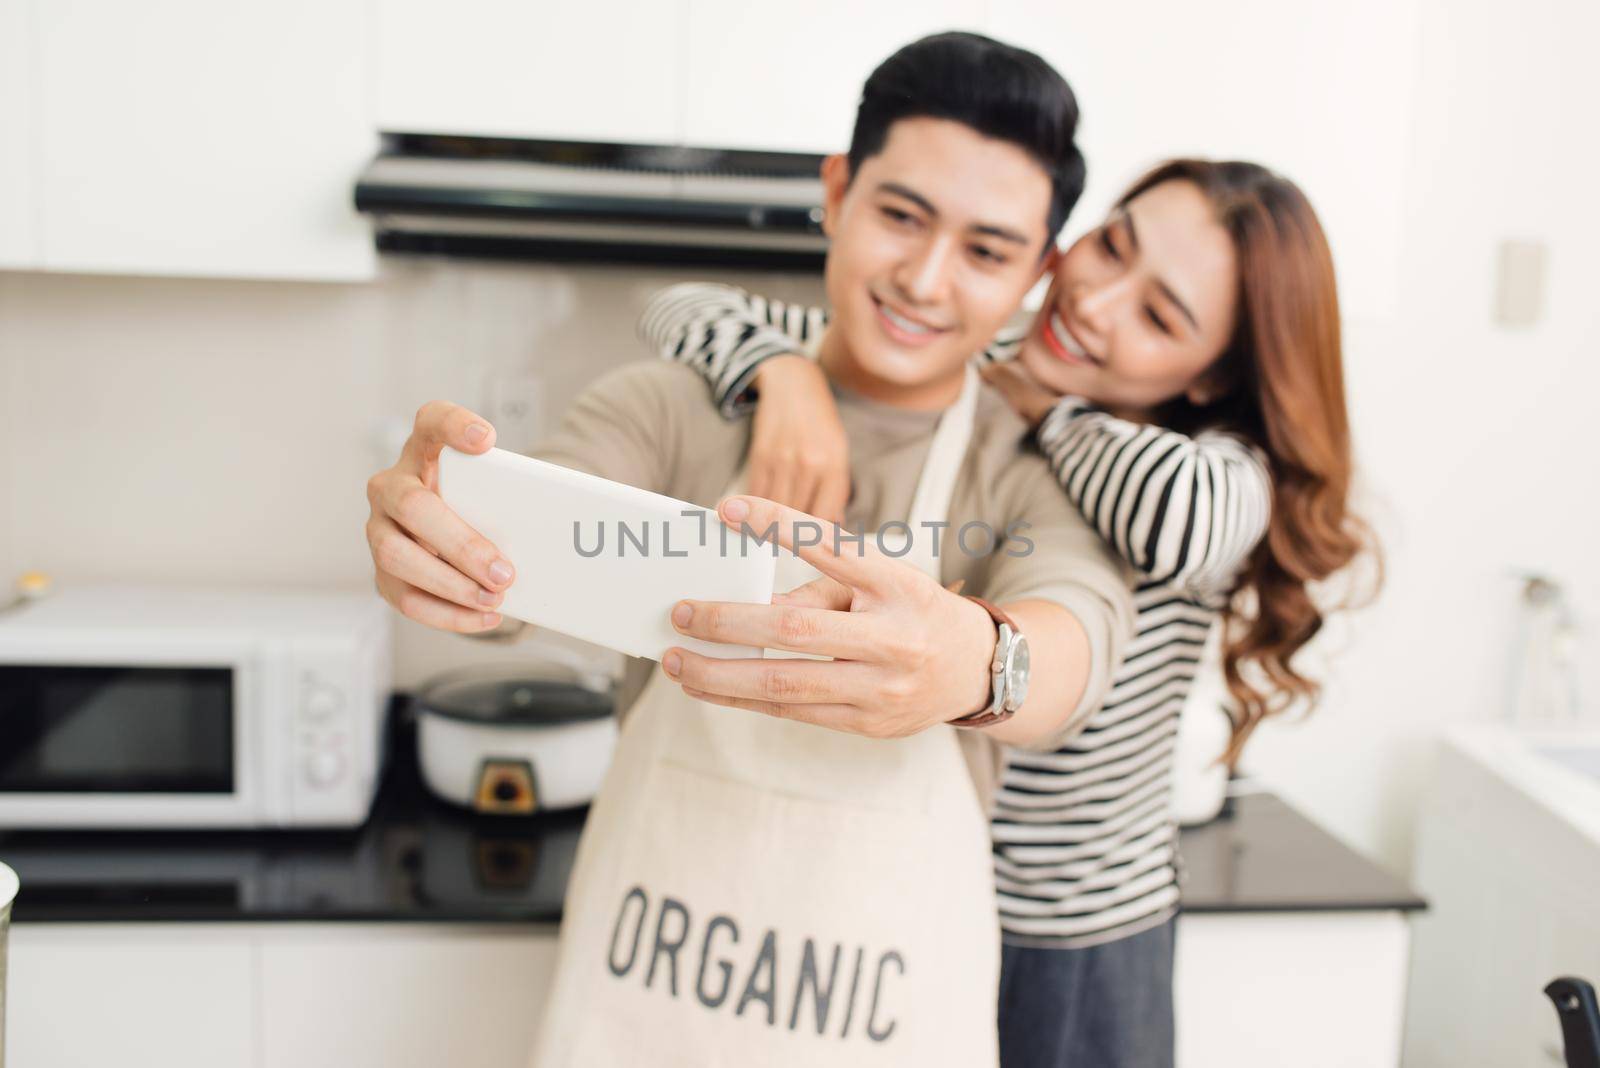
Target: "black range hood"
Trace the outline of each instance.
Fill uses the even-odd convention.
[[[412,133],[384,133],[381,151],[364,169],[355,187],[355,207],[373,218],[377,248],[385,252],[498,258],[753,267],[820,271],[827,243],[821,231],[820,154]]]

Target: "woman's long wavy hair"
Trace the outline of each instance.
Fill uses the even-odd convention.
[[[1235,334],[1210,373],[1224,388],[1220,401],[1199,407],[1181,396],[1153,413],[1158,423],[1191,433],[1210,426],[1241,434],[1267,453],[1274,496],[1267,534],[1248,560],[1223,617],[1223,669],[1232,701],[1233,736],[1223,759],[1232,767],[1259,722],[1299,704],[1309,709],[1319,697],[1321,685],[1294,668],[1293,656],[1320,631],[1325,617],[1312,595],[1312,586],[1344,568],[1373,545],[1368,527],[1349,510],[1353,466],[1343,378],[1340,316],[1333,263],[1326,237],[1309,201],[1291,181],[1249,162],[1178,159],[1160,165],[1136,182],[1118,202],[1122,206],[1153,187],[1175,179],[1192,183],[1205,193],[1219,222],[1232,239],[1239,270]]]

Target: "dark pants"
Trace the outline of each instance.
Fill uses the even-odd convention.
[[[1174,1061],[1174,1023],[1172,989],[1175,918],[1152,929],[1100,945],[1078,949],[1048,949],[1004,944],[998,1013],[1001,1068],[1170,1068]]]

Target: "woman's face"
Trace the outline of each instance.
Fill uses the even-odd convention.
[[[1038,382],[1058,393],[1081,395],[1118,414],[1133,418],[1181,395],[1202,406],[1218,398],[1221,389],[1205,376],[1233,335],[1237,298],[1237,266],[1233,244],[1200,188],[1188,181],[1171,180],[1145,191],[1058,256],[1054,279],[1043,307],[1018,356]]]

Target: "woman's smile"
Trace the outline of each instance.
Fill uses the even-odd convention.
[[[1071,331],[1058,311],[1051,310],[1041,334],[1048,348],[1058,359],[1070,364],[1086,366],[1097,366],[1102,362],[1090,354]]]

